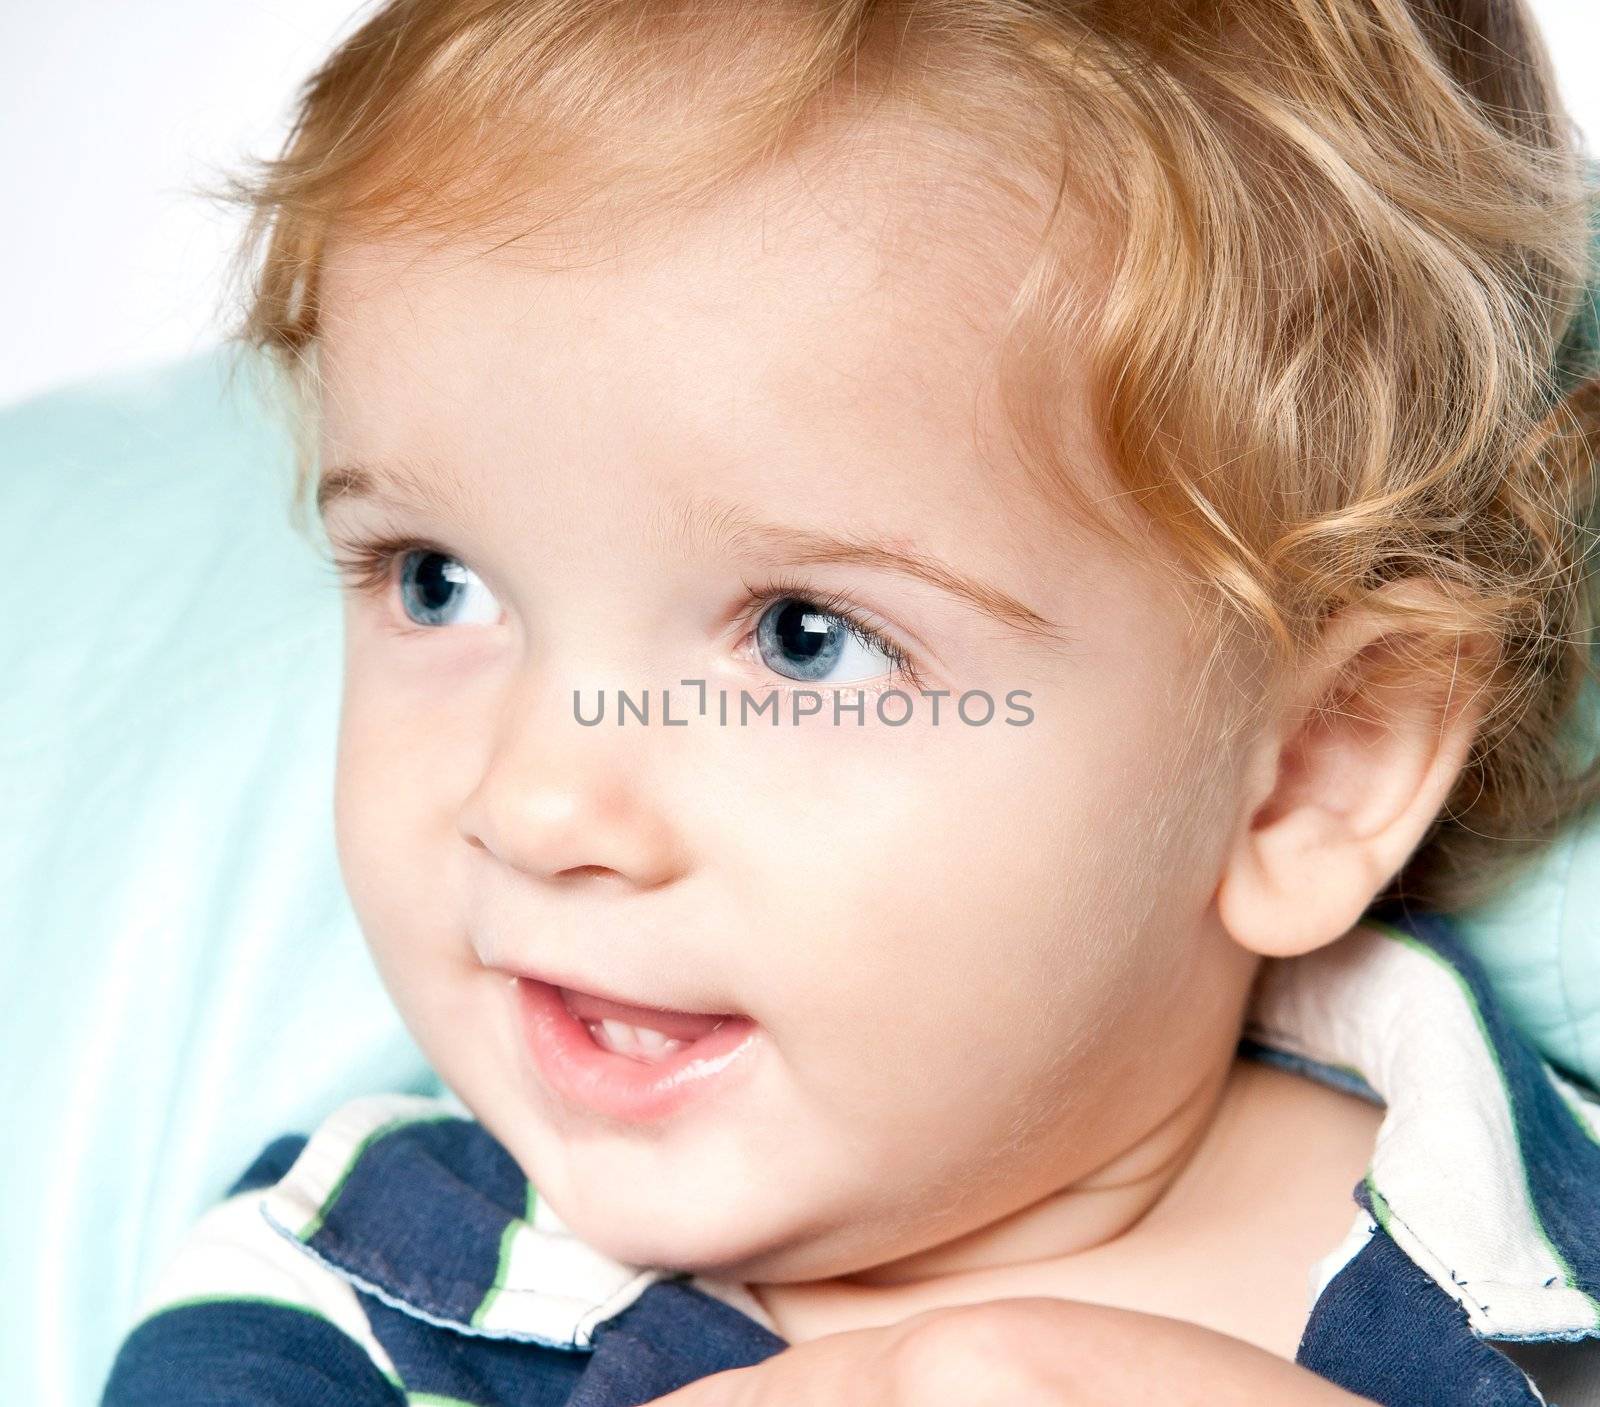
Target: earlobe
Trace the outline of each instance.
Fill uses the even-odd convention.
[[[1386,877],[1373,871],[1369,852],[1353,840],[1336,818],[1314,808],[1302,807],[1256,830],[1239,848],[1218,886],[1217,905],[1224,926],[1238,944],[1265,957],[1291,957],[1318,948],[1353,927]]]
[[[1257,738],[1254,793],[1244,798],[1237,836],[1227,858],[1215,896],[1220,920],[1234,941],[1263,956],[1293,956],[1326,944],[1348,931],[1425,837],[1467,761],[1481,716],[1476,685],[1485,655],[1486,643],[1451,636],[1446,651],[1424,649],[1428,638],[1395,623],[1395,615],[1367,606],[1329,622],[1319,654],[1306,664],[1291,695]],[[1427,587],[1407,582],[1386,589],[1413,597]]]

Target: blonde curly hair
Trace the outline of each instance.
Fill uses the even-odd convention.
[[[1399,577],[1422,576],[1441,586],[1449,608],[1396,620],[1419,647],[1415,668],[1446,667],[1465,631],[1498,643],[1477,745],[1446,807],[1388,892],[1441,909],[1467,904],[1600,794],[1600,772],[1580,729],[1595,604],[1590,555],[1600,452],[1600,382],[1590,245],[1599,199],[1535,26],[1521,0],[1245,0],[1224,5],[1063,0],[388,0],[306,81],[283,152],[223,188],[251,213],[234,272],[246,290],[236,341],[287,374],[301,446],[296,513],[311,471],[320,267],[334,239],[495,231],[526,240],[575,211],[617,222],[714,198],[811,135],[860,118],[910,117],[930,151],[984,152],[983,178],[998,196],[1054,191],[1043,236],[1010,308],[1002,359],[1007,412],[1031,472],[1090,516],[1056,432],[1064,366],[1088,367],[1091,412],[1122,490],[1168,535],[1205,598],[1288,661],[1309,645],[1326,616]],[[1081,264],[1083,212],[1104,240],[1105,266],[1090,289]]]

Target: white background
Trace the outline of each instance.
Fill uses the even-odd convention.
[[[181,355],[218,339],[224,314],[221,277],[239,217],[210,205],[186,189],[253,155],[271,155],[284,132],[295,88],[332,44],[357,22],[353,0],[0,0],[0,301],[5,321],[0,343],[0,405],[64,380]],[[1553,51],[1572,113],[1600,157],[1600,5],[1593,0],[1532,0]]]

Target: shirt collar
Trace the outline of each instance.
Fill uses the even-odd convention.
[[[1311,1300],[1378,1226],[1466,1311],[1475,1334],[1504,1340],[1600,1334],[1600,1105],[1543,1061],[1496,1005],[1484,974],[1443,919],[1390,914],[1311,954],[1264,963],[1241,1043],[1242,1051],[1382,1103],[1385,1108],[1368,1173],[1353,1193],[1359,1209],[1350,1235],[1312,1270]],[[286,1174],[263,1194],[260,1211],[278,1232],[351,1283],[417,1318],[467,1333],[576,1349],[592,1348],[596,1328],[629,1307],[659,1279],[682,1279],[777,1332],[751,1291],[734,1281],[623,1263],[576,1238],[459,1098],[382,1094],[349,1101],[317,1127]]]
[[[1542,1060],[1495,999],[1485,973],[1443,917],[1389,911],[1333,944],[1300,957],[1266,962],[1243,1035],[1253,1053],[1385,1105],[1368,1172],[1353,1192],[1360,1209],[1350,1235],[1313,1270],[1313,1299],[1378,1226],[1463,1309],[1475,1335],[1497,1339],[1572,1338],[1600,1333],[1600,1104]]]

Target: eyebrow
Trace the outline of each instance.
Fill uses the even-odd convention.
[[[973,608],[1010,629],[1050,644],[1063,645],[1071,642],[1063,631],[1024,603],[994,585],[965,574],[912,547],[904,538],[860,535],[835,536],[811,529],[759,520],[738,505],[715,500],[699,499],[678,502],[674,524],[680,535],[714,551],[814,565],[845,564],[891,571],[923,582],[966,601]],[[657,531],[667,537],[664,524]]]
[[[318,517],[324,519],[336,501],[370,500],[384,502],[398,508],[411,508],[452,524],[464,524],[474,505],[473,493],[457,479],[441,472],[423,472],[402,461],[386,464],[380,469],[358,462],[337,464],[323,472],[318,481],[315,500]]]
[[[1038,612],[996,586],[961,572],[914,548],[903,538],[854,535],[835,536],[812,529],[760,520],[739,505],[713,499],[678,500],[669,516],[655,519],[656,543],[679,548],[686,539],[712,552],[808,565],[853,565],[890,571],[925,583],[958,598],[1008,629],[1052,645],[1070,644],[1068,636]],[[473,505],[472,492],[457,479],[445,473],[425,474],[400,461],[381,468],[351,461],[326,470],[316,489],[316,508],[321,518],[335,501],[366,499],[417,510],[450,523],[464,523]]]

